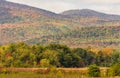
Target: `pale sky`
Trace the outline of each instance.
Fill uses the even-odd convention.
[[[36,7],[43,9],[44,9],[54,12],[58,13],[62,12],[66,10],[77,9],[90,9],[102,12],[113,14],[119,14],[120,16],[120,0],[9,0],[7,1],[17,2],[15,3],[20,3]]]

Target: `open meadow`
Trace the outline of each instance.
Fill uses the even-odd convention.
[[[87,73],[87,69],[89,68],[53,68],[49,69],[35,68],[6,68],[8,69],[3,69],[3,73],[0,74],[0,78],[91,78],[89,77],[88,77]],[[109,78],[107,77],[106,76],[106,72],[107,68],[100,68],[101,72],[102,72],[101,75],[102,78]]]

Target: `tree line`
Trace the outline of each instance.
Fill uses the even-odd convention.
[[[59,67],[84,67],[88,66],[92,64],[97,64],[95,65],[107,67],[111,66],[116,63],[120,63],[120,54],[119,50],[117,50],[106,48],[98,50],[97,51],[92,49],[91,47],[85,48],[71,48],[65,45],[61,44],[52,44],[46,45],[36,44],[32,45],[22,42],[18,43],[13,43],[6,45],[4,45],[0,46],[0,66],[7,67],[48,67],[52,66]]]

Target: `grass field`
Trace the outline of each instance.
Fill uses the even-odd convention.
[[[15,67],[13,72],[13,69],[11,73],[11,71],[3,73],[0,74],[0,78],[89,78],[87,75],[87,68],[56,68],[58,69],[53,68],[48,72],[44,72],[48,70],[44,69],[46,70],[41,69],[37,68],[39,69],[33,68],[27,68],[28,69],[25,68],[21,69],[23,68],[16,68],[15,70]],[[101,77],[103,78],[107,78],[109,77],[105,77],[104,73],[102,72],[105,72],[106,68],[101,68],[101,73],[102,71]],[[24,70],[26,69],[26,71]]]
[[[79,75],[79,73],[60,73],[62,72],[56,73],[43,74],[28,72],[30,73],[26,72],[28,73],[22,72],[20,73],[14,73],[6,74],[2,74],[1,73],[0,78],[86,78],[86,76]]]

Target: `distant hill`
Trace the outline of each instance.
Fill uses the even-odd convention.
[[[65,11],[62,13],[60,14],[72,17],[80,17],[78,16],[87,17],[98,17],[103,19],[114,20],[120,20],[120,16],[118,15],[113,15],[100,12],[95,11],[93,10],[87,9],[84,9],[80,10],[71,10]]]
[[[72,47],[85,47],[89,46],[100,47],[104,47],[108,46],[113,47],[119,47],[120,45],[120,16],[118,15],[113,15],[102,13],[95,11],[87,9],[79,10],[74,10],[66,11],[60,14],[53,13],[53,12],[42,9],[37,8],[21,4],[9,2],[4,0],[0,0],[0,43],[1,45],[4,44],[16,42],[21,42],[21,41],[30,43],[31,44],[39,43],[41,44],[58,43],[62,43],[68,45]]]

